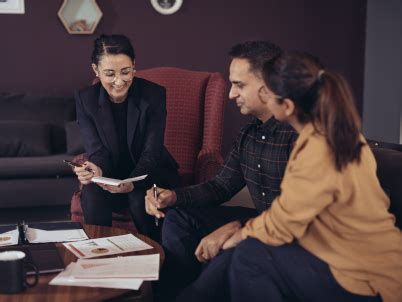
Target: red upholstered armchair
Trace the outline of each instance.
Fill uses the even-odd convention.
[[[220,73],[199,72],[169,67],[161,67],[141,71],[137,73],[138,77],[144,78],[164,86],[167,91],[167,121],[165,133],[165,144],[180,166],[179,171],[184,186],[203,182],[213,177],[222,163],[221,149],[223,130],[223,121],[225,98],[225,81]],[[135,229],[128,211],[120,213],[113,213],[113,226],[132,230]],[[71,204],[71,220],[83,222],[83,215],[80,203],[80,191],[76,191],[73,196]],[[85,155],[79,155],[75,160],[79,162],[85,160]]]

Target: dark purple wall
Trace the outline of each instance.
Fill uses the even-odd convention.
[[[362,95],[366,12],[366,0],[252,0],[248,1],[242,0],[223,1],[213,0],[185,0],[180,11],[173,15],[167,16],[161,15],[155,11],[148,0],[97,0],[104,15],[94,35],[68,35],[57,16],[62,0],[25,0],[25,15],[0,14],[0,28],[1,40],[0,55],[1,61],[0,92],[24,92],[71,95],[74,89],[88,84],[93,77],[90,68],[90,54],[94,37],[101,33],[123,33],[131,38],[137,52],[137,68],[142,69],[157,66],[173,66],[197,70],[223,72],[226,78],[229,61],[227,51],[234,44],[241,41],[253,39],[270,39],[286,49],[299,49],[309,51],[321,58],[328,68],[334,69],[345,75],[352,85],[360,108]],[[230,149],[232,140],[240,127],[247,119],[239,114],[238,109],[231,102],[226,106],[225,125],[224,154]]]

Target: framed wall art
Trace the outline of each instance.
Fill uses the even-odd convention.
[[[97,26],[103,15],[103,14],[95,0],[64,0],[62,5],[58,12],[58,16],[69,34],[93,34]]]
[[[151,3],[154,9],[161,14],[165,15],[169,15],[174,13],[178,11],[182,5],[183,0],[151,0]]]
[[[24,4],[24,0],[0,0],[0,14],[24,14],[25,12]]]

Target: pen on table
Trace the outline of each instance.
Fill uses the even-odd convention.
[[[153,192],[154,198],[157,202],[158,195],[157,188],[156,184],[153,184]],[[155,215],[155,224],[158,228],[159,223],[158,219]]]
[[[108,237],[106,240],[118,248],[122,251],[124,251],[124,249],[110,239]]]

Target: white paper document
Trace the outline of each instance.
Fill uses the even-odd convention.
[[[74,286],[95,287],[110,288],[125,289],[138,290],[143,282],[143,280],[139,279],[130,278],[126,278],[96,279],[76,279],[74,276],[74,272],[77,265],[74,261],[66,269],[66,270],[60,273],[54,278],[50,281],[50,285]]]
[[[100,278],[134,278],[146,280],[158,280],[159,274],[159,266],[160,254],[152,254],[150,255],[142,255],[110,258],[94,259],[78,259],[76,270],[74,273],[74,277],[79,279],[82,278],[93,278],[91,279]]]
[[[88,239],[88,237],[83,229],[56,230],[51,231],[32,228],[28,228],[26,232],[26,236],[29,242],[32,243],[58,242],[66,242],[84,240]]]
[[[137,177],[124,179],[123,180],[110,178],[97,176],[92,177],[91,181],[95,183],[99,183],[108,185],[117,186],[118,186],[124,183],[134,182],[139,181],[144,179],[149,175],[145,174],[147,175],[142,175]]]
[[[19,244],[18,243],[19,235],[19,231],[17,226],[14,230],[9,230],[11,231],[5,232],[0,234],[0,246],[15,245]]]
[[[101,238],[87,240],[69,243],[63,243],[66,248],[79,258],[92,258],[102,256],[111,255],[130,252],[139,251],[148,249],[152,249],[153,247],[131,234]]]

